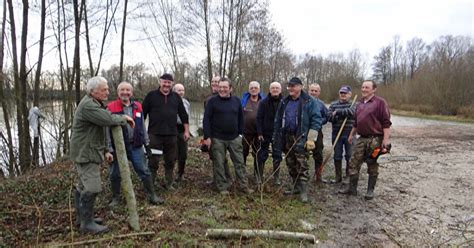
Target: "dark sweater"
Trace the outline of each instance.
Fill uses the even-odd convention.
[[[159,89],[149,92],[146,96],[143,103],[143,114],[145,119],[150,114],[148,129],[148,134],[159,135],[177,135],[177,120],[176,116],[178,115],[182,121],[183,124],[188,124],[188,114],[187,114],[181,97],[176,92],[171,92],[167,95],[163,95]]]
[[[229,98],[222,98],[218,95],[209,99],[206,105],[203,121],[204,139],[211,138],[215,138],[225,140],[232,140],[243,133],[243,110],[238,97],[232,96]]]
[[[274,121],[277,109],[282,97],[281,93],[277,98],[273,98],[269,92],[268,96],[259,102],[257,117],[257,127],[256,125],[258,135],[262,135],[266,138],[270,139],[272,137],[274,126]]]

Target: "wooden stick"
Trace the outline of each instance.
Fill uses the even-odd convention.
[[[128,219],[130,227],[135,231],[140,231],[139,220],[135,195],[133,188],[128,160],[123,137],[122,129],[120,126],[116,126],[112,128],[112,132],[113,138],[115,145],[115,151],[117,160],[119,167],[121,178],[121,188],[126,200],[129,217]]]
[[[71,246],[84,245],[96,243],[104,241],[112,240],[122,238],[134,237],[139,236],[144,236],[153,235],[156,233],[152,231],[148,232],[133,233],[118,235],[105,238],[104,238],[89,240],[73,242],[72,243],[54,244],[47,245],[45,246],[52,247],[64,247]]]
[[[315,235],[305,233],[282,231],[267,230],[249,229],[207,229],[206,233],[206,237],[211,238],[242,238],[240,237],[249,238],[258,237],[275,239],[284,240],[307,241],[312,243],[316,243],[316,239]]]

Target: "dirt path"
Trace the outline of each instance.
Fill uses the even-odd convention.
[[[362,167],[359,185],[359,196],[355,197],[337,195],[338,186],[324,186],[320,189],[321,193],[317,195],[316,201],[323,203],[323,214],[318,226],[327,230],[328,238],[322,246],[381,246],[386,247],[409,246],[442,246],[451,245],[474,246],[474,125],[421,120],[416,118],[392,117],[393,124],[391,141],[393,155],[413,155],[418,157],[418,161],[381,163],[379,179],[376,188],[376,197],[372,202],[363,199],[367,186],[366,165]],[[329,138],[330,124],[324,130],[328,131],[325,144],[330,144]],[[332,174],[334,169],[331,165],[326,172]]]

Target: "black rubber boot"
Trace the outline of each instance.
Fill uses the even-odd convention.
[[[349,177],[349,160],[346,160],[345,176],[345,177]]]
[[[273,183],[275,186],[279,186],[281,185],[280,176],[280,162],[275,162],[277,163],[273,163]]]
[[[301,181],[299,181],[300,189],[300,193],[299,197],[301,202],[303,203],[307,203],[308,201],[307,184],[307,182]]]
[[[153,186],[155,183],[155,181],[156,179],[159,166],[159,164],[160,156],[155,155],[154,154],[150,160],[149,158],[148,165],[151,175],[151,179]]]
[[[294,182],[290,185],[288,189],[284,191],[284,195],[296,195],[300,194],[301,190],[300,188],[300,184],[299,183],[295,183],[295,180],[292,181]]]
[[[109,231],[108,227],[101,225],[100,225],[93,221],[94,211],[94,207],[95,199],[97,195],[96,193],[85,193],[81,194],[81,215],[82,215],[80,227],[80,232],[83,233],[88,233],[95,234],[107,232]]]
[[[374,190],[376,183],[377,180],[377,176],[369,176],[368,183],[368,185],[367,192],[364,198],[367,200],[372,200],[374,197]]]
[[[178,183],[183,181],[184,177],[185,163],[185,161],[178,161],[178,171],[177,176],[175,181],[178,182]]]
[[[359,176],[357,175],[350,175],[350,181],[348,186],[344,189],[339,190],[339,193],[342,194],[354,195],[355,197],[357,194],[357,188]]]
[[[156,194],[153,188],[153,184],[151,180],[151,177],[148,177],[147,179],[143,181],[143,185],[146,193],[147,194],[147,198],[150,203],[154,205],[160,205],[164,203],[164,200],[158,196]]]
[[[120,186],[120,181],[116,180],[117,181],[111,181],[112,201],[107,205],[111,208],[118,206],[120,203]]]
[[[80,203],[80,193],[76,188],[75,190],[75,194],[74,196],[75,200],[76,218],[75,225],[79,227],[80,226],[81,218],[82,218],[81,215],[82,214],[81,211],[82,211]],[[103,223],[103,219],[101,218],[94,218],[94,222],[99,223],[97,224],[101,224]]]
[[[175,190],[174,186],[173,173],[173,169],[171,168],[165,168],[165,188],[170,191]]]
[[[331,180],[331,183],[338,183],[342,182],[342,160],[336,160],[334,161],[335,165],[335,180]]]

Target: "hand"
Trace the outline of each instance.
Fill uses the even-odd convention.
[[[190,133],[188,132],[184,132],[183,137],[184,141],[188,141],[190,137]]]
[[[390,145],[391,147],[391,145],[388,139],[386,141],[385,138],[382,142],[382,151],[383,153],[387,153],[387,150]]]
[[[133,119],[130,117],[126,115],[124,115],[128,124],[129,124],[132,129],[135,127],[135,123]]]
[[[105,158],[108,163],[114,162],[113,161],[113,156],[110,152],[106,152],[105,154]]]
[[[147,143],[147,145],[145,145],[145,150],[147,158],[150,159],[152,158],[152,152],[150,147]]]
[[[352,134],[351,136],[350,134],[347,140],[348,142],[348,144],[352,144],[353,138]]]
[[[208,138],[204,140],[204,143],[210,150],[211,144],[212,143],[210,138]]]
[[[258,139],[261,143],[262,141],[263,143],[264,139],[263,135],[258,135]]]
[[[307,151],[311,151],[315,149],[315,142],[312,140],[307,140],[305,144],[305,146],[304,146]]]

